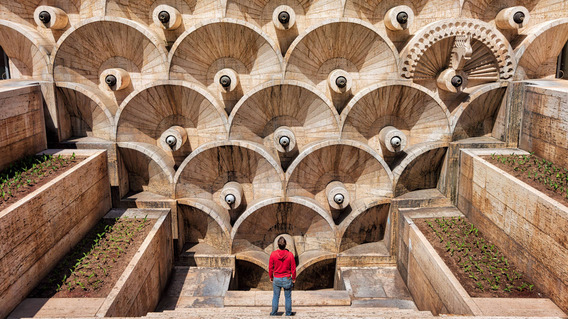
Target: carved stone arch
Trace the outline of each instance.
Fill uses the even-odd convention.
[[[242,98],[233,110],[229,119],[230,125],[230,139],[246,140],[264,145],[273,154],[274,158],[279,158],[285,170],[294,158],[311,144],[326,139],[339,138],[338,114],[331,102],[315,88],[301,82],[276,80],[259,86]],[[284,129],[291,132],[286,135],[295,146],[284,149],[278,142],[279,131]]]
[[[499,83],[493,83],[484,85],[469,93],[468,99],[460,104],[453,113],[452,118],[452,141],[474,137],[478,137],[491,134],[495,135],[497,132],[495,125],[499,125],[499,115],[503,104],[506,100],[506,91],[508,86],[508,82],[503,82]],[[500,123],[503,127],[502,132],[504,129],[504,123]]]
[[[249,251],[257,251],[269,254],[273,251],[273,243],[276,236],[284,233],[294,237],[295,249],[300,259],[303,254],[313,251],[319,251],[336,252],[336,226],[324,209],[301,197],[289,197],[285,200],[281,198],[273,198],[262,201],[250,206],[239,218],[234,225],[232,231],[232,253],[238,253]]]
[[[163,41],[145,26],[137,22],[121,18],[107,16],[94,18],[85,20],[69,29],[61,36],[52,54],[53,75],[56,82],[71,82],[89,85],[116,100],[118,105],[132,92],[150,82],[167,78],[167,52]],[[123,69],[128,75],[130,82],[124,89],[116,90],[111,90],[101,77],[103,73],[113,69]]]
[[[283,187],[283,172],[278,164],[262,146],[244,141],[222,141],[205,144],[192,152],[179,167],[175,176],[175,188],[176,198],[185,198],[206,200],[222,207],[230,214],[232,224],[249,207],[257,202],[268,198],[284,196]],[[238,184],[241,189],[235,196],[239,197],[239,205],[232,208],[226,205],[223,195],[225,187],[229,182]]]
[[[405,81],[375,84],[357,94],[349,103],[341,116],[342,138],[359,141],[365,143],[375,150],[390,164],[396,155],[389,152],[382,143],[380,133],[382,129],[388,126],[392,126],[404,133],[407,139],[406,147],[421,143],[445,141],[450,141],[450,124],[449,120],[450,114],[443,102],[429,90],[419,85]]]
[[[58,104],[60,115],[60,126],[61,138],[64,140],[73,137],[94,137],[109,140],[113,140],[114,112],[116,112],[116,104],[112,100],[84,85],[67,82],[56,83],[56,93],[59,102]]]
[[[283,61],[279,50],[275,43],[258,27],[247,22],[226,18],[224,19],[213,19],[190,28],[181,35],[174,44],[169,55],[169,70],[171,79],[180,79],[197,82],[206,87],[218,99],[223,102],[228,114],[240,98],[259,84],[275,78],[282,78]],[[220,84],[218,79],[220,72],[231,77],[231,88],[224,89]],[[228,69],[230,74],[225,74]]]
[[[525,31],[526,36],[522,42],[515,48],[515,56],[517,60],[518,66],[515,78],[522,79],[555,78],[557,58],[568,39],[568,18],[564,18],[542,23]]]
[[[169,159],[158,147],[143,143],[125,142],[117,143],[117,144],[122,163],[124,163],[126,171],[128,175],[128,186],[130,192],[148,192],[164,196],[170,198],[173,196],[173,188],[174,165],[173,160]]]
[[[383,240],[386,233],[387,223],[390,207],[390,200],[375,200],[358,206],[340,225],[338,230],[339,248],[340,253],[344,251],[357,246],[379,242]]]
[[[390,198],[392,194],[392,174],[386,162],[372,149],[366,145],[355,141],[346,140],[338,141],[325,141],[311,146],[298,156],[288,169],[286,174],[287,180],[286,192],[288,197],[299,196],[313,199],[332,216],[336,224],[352,211],[353,205],[366,198]],[[338,207],[329,201],[333,200],[329,193],[331,187],[336,188],[336,184],[344,198],[350,198],[345,207]]]
[[[340,112],[352,96],[367,86],[380,80],[398,78],[395,73],[398,68],[398,51],[385,34],[380,32],[372,25],[359,19],[345,18],[330,19],[309,28],[293,42],[288,50],[285,58],[287,62],[285,75],[286,79],[302,81],[315,86],[332,99],[336,108]],[[332,72],[337,70],[343,72],[348,84],[345,88],[345,93],[333,86]]]
[[[116,126],[114,132],[117,142],[135,141],[160,146],[173,157],[178,166],[193,150],[207,143],[227,139],[227,117],[223,109],[215,98],[206,90],[198,85],[182,81],[158,81],[144,86],[134,92],[124,100],[116,116]],[[179,148],[164,148],[163,140],[172,126],[181,129],[187,138],[186,142],[182,141]]]
[[[429,76],[427,72],[421,71],[427,75],[421,75],[416,73],[420,68],[419,64],[425,53],[437,43],[443,40],[445,44],[439,49],[444,49],[445,55],[448,55],[448,48],[454,43],[449,39],[459,35],[470,36],[472,40],[472,46],[479,42],[478,48],[479,56],[475,56],[475,50],[471,60],[470,72],[478,72],[481,76],[485,77],[485,72],[494,73],[492,70],[486,72],[482,66],[492,61],[484,61],[489,59],[488,52],[494,58],[496,65],[496,80],[506,80],[512,77],[516,67],[516,62],[513,57],[512,49],[506,38],[493,26],[479,20],[464,18],[459,19],[448,19],[431,23],[415,34],[414,36],[401,52],[401,77],[408,79],[412,79],[422,76],[424,77]],[[433,61],[440,52],[433,54]],[[474,64],[476,60],[480,60],[480,65]],[[443,67],[444,61],[440,61],[438,64]]]
[[[178,209],[183,221],[183,236],[185,243],[185,247],[198,252],[205,251],[209,253],[226,254],[230,254],[231,240],[231,227],[228,214],[216,208],[203,203],[198,200],[182,199],[178,199]]]
[[[449,143],[445,142],[438,143],[429,143],[421,145],[420,144],[407,151],[407,156],[393,169],[394,179],[394,185],[393,189],[395,198],[408,192],[425,189],[436,188],[438,184],[443,164]]]
[[[0,20],[0,45],[4,50],[10,61],[11,67],[11,77],[14,79],[26,79],[47,80],[51,80],[49,53],[52,49],[52,45],[33,29],[27,26],[21,25],[10,21]]]

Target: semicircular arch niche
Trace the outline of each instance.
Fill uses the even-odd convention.
[[[558,56],[568,40],[568,18],[564,18],[543,23],[527,30],[526,37],[515,49],[515,54],[518,61],[518,66],[516,74],[516,78],[521,79],[526,79],[555,78]]]
[[[426,0],[405,0],[397,1],[396,3],[382,0],[347,0],[345,6],[344,16],[347,17],[357,18],[370,23],[374,25],[378,28],[386,31],[389,36],[398,46],[403,45],[407,38],[429,23],[451,16],[458,17],[460,14],[461,5],[459,0],[446,1],[442,7],[439,2]],[[384,18],[387,12],[392,8],[401,5],[405,5],[411,8],[414,15],[413,23],[409,26],[407,30],[394,32],[387,29],[384,23]]]
[[[246,140],[262,144],[270,151],[275,158],[280,158],[282,167],[286,169],[294,158],[310,144],[321,140],[335,138],[339,136],[338,117],[337,112],[329,100],[314,88],[297,82],[277,81],[272,81],[252,92],[240,101],[233,110],[230,119],[230,139]],[[294,149],[278,151],[275,135],[278,129],[284,127],[292,130],[295,145]]]
[[[64,140],[74,137],[93,137],[108,140],[112,140],[114,121],[113,114],[117,111],[111,107],[115,104],[104,96],[100,96],[89,90],[89,88],[79,84],[67,83],[61,83],[55,90],[59,108],[60,116],[60,129],[61,139]],[[107,105],[111,106],[110,110]]]
[[[59,41],[52,57],[54,72],[54,78],[56,82],[72,82],[92,86],[94,90],[98,89],[114,99],[120,104],[129,94],[150,82],[167,78],[167,54],[164,43],[154,34],[141,24],[125,19],[112,17],[90,19],[68,30]],[[130,85],[122,90],[110,90],[107,84],[100,80],[102,73],[107,70],[118,68],[127,71],[130,78]]]
[[[28,79],[45,80],[50,79],[49,70],[49,59],[48,54],[52,47],[46,40],[41,37],[39,33],[29,27],[8,21],[0,21],[0,45],[8,57],[10,62],[10,74],[12,79]]]
[[[449,67],[456,37],[469,38],[472,52],[470,58],[466,58],[461,69],[467,77],[467,83],[465,88],[485,83],[511,79],[516,67],[516,62],[513,57],[513,51],[507,39],[493,26],[479,20],[462,18],[438,21],[430,24],[418,32],[405,47],[401,53],[401,74],[403,78],[410,79],[421,84],[438,93],[444,101],[454,101],[458,94],[437,89],[436,76]]]
[[[384,127],[392,126],[401,131],[407,138],[406,149],[418,144],[431,142],[450,141],[450,131],[449,114],[443,102],[431,95],[429,91],[422,87],[412,84],[399,83],[395,85],[379,85],[373,86],[361,92],[351,100],[342,115],[342,138],[360,141],[366,143],[381,155],[388,163],[392,163],[396,154],[389,152],[381,142],[380,132]]]
[[[221,206],[230,215],[231,225],[251,205],[264,199],[283,196],[283,172],[278,164],[261,146],[242,141],[235,142],[216,142],[206,144],[196,150],[181,164],[175,177],[176,185],[176,198],[198,199],[203,203],[212,206]],[[241,198],[239,207],[227,207],[222,198],[223,189],[228,182],[234,182],[239,184],[242,189],[240,196]]]
[[[146,192],[155,194],[170,198],[173,196],[173,181],[174,171],[173,169],[174,163],[166,157],[158,147],[153,147],[139,143],[123,142],[125,143],[117,143],[121,164],[128,178],[120,182],[129,186],[125,188],[130,194]]]
[[[225,110],[229,113],[238,100],[256,86],[262,83],[275,78],[282,78],[282,58],[274,42],[269,38],[257,27],[246,22],[233,19],[216,19],[191,28],[179,37],[170,52],[170,78],[175,79],[182,79],[201,83],[217,98],[224,103]],[[224,90],[216,79],[216,75],[226,69],[231,69],[236,75],[236,82],[231,91]]]
[[[297,196],[313,199],[332,216],[336,224],[351,212],[353,206],[359,202],[369,198],[375,199],[392,197],[392,174],[387,165],[378,154],[367,146],[358,142],[346,140],[339,141],[326,141],[311,146],[298,156],[289,168],[286,174],[288,183],[286,189],[288,197]],[[342,209],[335,209],[330,205],[326,188],[332,182],[342,182],[346,194],[342,194],[349,197],[350,204]]]
[[[331,18],[339,18],[342,10],[341,5],[341,1],[333,0],[297,0],[279,1],[261,0],[257,1],[243,0],[227,0],[226,9],[226,17],[240,19],[254,24],[258,26],[272,38],[278,42],[281,52],[285,54],[289,46],[298,35],[303,33],[309,26],[320,21]],[[290,28],[285,30],[281,30],[276,27],[273,22],[273,13],[280,5],[286,5],[292,9],[295,17],[295,24]]]
[[[150,85],[126,99],[117,115],[116,142],[138,142],[158,146],[162,145],[165,132],[173,127],[178,127],[184,130],[188,140],[177,149],[163,149],[171,158],[172,156],[178,167],[189,154],[200,146],[209,142],[224,140],[227,135],[227,117],[220,105],[206,90],[193,84],[184,82],[162,81]]]
[[[387,225],[387,221],[390,209],[390,203],[382,203],[353,213],[340,224],[339,231],[340,241],[339,252],[347,251],[350,249],[357,250],[358,253],[369,252],[378,252],[388,253],[386,245],[382,242],[385,236]]]
[[[456,110],[453,120],[455,121],[452,136],[452,141],[475,137],[488,136],[493,136],[501,140],[500,132],[504,133],[504,123],[498,123],[499,114],[502,110],[502,106],[506,100],[505,94],[507,87],[507,83],[496,83],[486,85],[471,93],[468,101],[461,103]]]
[[[238,254],[250,252],[255,252],[261,256],[265,255],[267,261],[270,254],[274,249],[273,244],[277,236],[284,234],[290,235],[294,241],[294,249],[299,259],[305,254],[313,252],[336,252],[336,234],[335,227],[323,210],[314,210],[309,203],[305,205],[302,200],[297,198],[286,201],[277,198],[264,201],[250,207],[236,222],[232,231],[232,253]],[[293,243],[287,243],[289,247]],[[263,261],[264,258],[257,258]]]
[[[389,78],[397,78],[396,73],[398,66],[398,52],[388,38],[379,34],[373,26],[358,19],[343,18],[327,20],[320,25],[309,28],[292,43],[286,55],[287,66],[285,75],[286,79],[302,81],[318,87],[323,92],[333,101],[336,108],[340,112],[350,98],[360,90],[373,83]],[[329,87],[328,80],[331,72],[338,69],[347,72],[352,79],[352,87],[350,91],[339,95]]]
[[[393,171],[395,178],[395,182],[394,195],[397,197],[409,192],[426,189],[437,188],[445,158],[447,151],[448,143],[433,143],[421,148],[413,149],[411,153],[407,155]]]
[[[227,219],[218,215],[215,211],[210,209],[206,206],[191,204],[183,201],[178,207],[178,211],[183,221],[184,252],[188,252],[214,254],[226,254],[230,253],[231,241],[230,226]]]

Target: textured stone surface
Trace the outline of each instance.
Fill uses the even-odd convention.
[[[39,85],[28,85],[15,83],[14,87],[0,89],[0,150],[2,150],[2,156],[0,156],[0,171],[8,167],[11,163],[28,155],[32,155],[44,150],[47,146],[43,110],[43,101]]]

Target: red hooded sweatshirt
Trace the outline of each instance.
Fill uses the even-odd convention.
[[[286,277],[290,277],[290,275],[295,282],[296,276],[296,267],[295,260],[293,255],[290,251],[286,250],[281,250],[279,249],[272,252],[270,256],[269,263],[269,275],[271,280],[275,277],[279,278]]]

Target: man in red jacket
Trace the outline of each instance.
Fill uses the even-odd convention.
[[[273,290],[272,311],[270,315],[276,315],[278,310],[278,306],[281,288],[284,288],[285,302],[285,316],[293,316],[291,301],[291,290],[296,279],[296,266],[294,257],[292,253],[286,249],[286,241],[284,237],[280,237],[278,240],[278,247],[279,249],[272,252],[269,261],[269,273],[270,279],[273,284]]]

